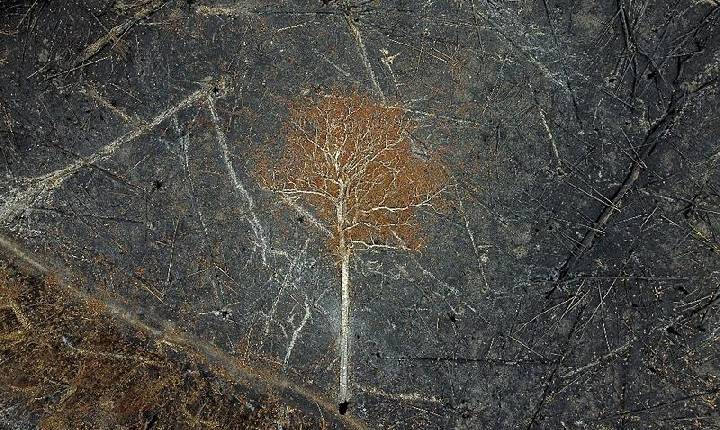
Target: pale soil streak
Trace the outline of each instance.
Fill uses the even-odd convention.
[[[325,234],[326,236],[331,237],[332,233],[328,227],[321,222],[311,213],[304,207],[300,205],[294,200],[284,195],[280,195],[283,202],[292,208],[296,211],[306,219],[314,226],[319,230]]]
[[[87,47],[75,62],[76,65],[85,63],[103,49],[108,43],[112,42],[116,43],[119,39],[124,34],[141,20],[158,10],[167,3],[167,0],[153,0],[144,7],[136,12],[130,19],[123,23],[114,27],[103,36]]]
[[[253,13],[253,6],[257,7],[259,5],[252,4],[246,0],[239,2],[241,4],[233,5],[225,5],[211,6],[201,5],[196,10],[199,14],[207,16],[220,16],[233,17],[244,16]]]
[[[458,207],[463,218],[465,227],[477,261],[479,274],[481,275],[484,282],[484,292],[488,292],[490,290],[485,271],[482,255],[480,248],[487,249],[493,247],[489,245],[482,245],[478,246],[466,212],[464,206],[462,199],[458,193],[457,199],[458,203]]]
[[[107,159],[117,151],[122,146],[138,138],[152,130],[164,121],[178,112],[194,104],[203,98],[212,90],[212,86],[204,86],[179,102],[160,113],[149,122],[117,138],[94,153],[76,160],[66,167],[35,178],[25,179],[27,187],[6,198],[0,207],[0,225],[8,226],[28,209],[39,199],[45,197],[54,190],[61,186],[63,182],[85,167]]]
[[[542,108],[538,108],[538,112],[544,128],[548,137],[552,150],[554,156],[556,160],[558,165],[558,169],[562,170],[562,163],[559,152],[557,144],[551,129],[548,122],[545,113]]]
[[[95,101],[100,106],[102,106],[114,113],[126,122],[134,126],[139,127],[143,125],[143,121],[136,115],[130,115],[123,109],[114,105],[104,97],[103,97],[95,86],[90,84],[80,89],[80,93]]]
[[[433,396],[429,396],[416,393],[390,393],[374,387],[359,386],[357,387],[366,393],[395,400],[407,402],[416,402],[429,403],[442,404],[443,400]]]
[[[276,297],[271,306],[271,308],[266,318],[264,330],[263,339],[268,337],[270,330],[270,326],[275,316],[282,294],[291,282],[291,277],[300,263],[306,251],[308,242],[306,241],[305,245],[302,249],[291,262],[283,280],[278,290]],[[263,340],[261,340],[261,345],[263,344]]]
[[[380,86],[369,59],[366,46],[365,45],[360,30],[351,17],[346,13],[344,16],[351,33],[357,45],[358,51],[362,61],[369,75],[373,88],[382,101],[387,101],[384,93]]]
[[[294,330],[288,345],[285,357],[283,363],[283,369],[287,368],[291,354],[302,330],[311,316],[310,306],[306,297],[305,305],[304,303],[305,311],[304,315],[298,326]]]
[[[347,415],[339,415],[335,404],[310,388],[292,381],[280,375],[270,373],[265,369],[259,371],[246,365],[241,366],[237,359],[214,345],[183,331],[176,325],[169,321],[154,317],[148,312],[144,312],[146,322],[125,305],[108,298],[101,299],[108,312],[134,328],[152,335],[156,342],[197,351],[203,355],[208,362],[221,368],[240,383],[264,393],[277,393],[317,405],[336,421],[342,423],[345,428],[356,429],[368,429],[360,419]],[[11,240],[0,234],[0,254],[18,262],[36,276],[43,276],[51,273],[62,276],[61,286],[81,300],[99,299],[71,285],[73,276],[64,270],[33,256]]]
[[[247,202],[247,207],[246,216],[250,224],[261,251],[262,260],[264,264],[267,264],[267,255],[270,249],[267,237],[263,228],[254,210],[254,200],[244,185],[238,178],[231,159],[231,154],[226,137],[220,126],[220,120],[216,112],[213,96],[207,94],[207,104],[214,124],[218,142],[222,150],[223,159],[233,186]]]

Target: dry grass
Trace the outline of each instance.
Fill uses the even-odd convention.
[[[200,354],[155,341],[144,333],[112,317],[100,301],[81,302],[51,279],[26,279],[7,266],[0,266],[0,408],[16,407],[24,411],[43,429],[92,428],[156,428],[314,429],[326,427],[324,423],[270,396],[260,396],[211,369]]]

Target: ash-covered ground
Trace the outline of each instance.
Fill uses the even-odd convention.
[[[338,268],[327,249],[327,232],[316,223],[311,207],[262,189],[252,174],[258,149],[282,145],[288,103],[302,96],[355,87],[381,101],[400,104],[419,125],[412,138],[426,150],[442,152],[451,180],[443,213],[422,213],[427,243],[421,252],[366,252],[353,258],[351,403],[346,414],[371,429],[639,429],[720,428],[720,263],[720,4],[715,0],[534,0],[298,1],[27,0],[2,2],[0,21],[0,223],[4,235],[81,280],[88,293],[121,303],[140,319],[168,322],[199,341],[271,371],[289,385],[319,392],[332,405],[337,392],[340,285]]]

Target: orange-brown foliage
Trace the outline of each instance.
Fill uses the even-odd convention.
[[[447,175],[436,159],[425,160],[413,154],[411,134],[415,128],[414,122],[408,119],[402,107],[385,105],[357,92],[347,93],[335,92],[323,97],[302,99],[290,105],[290,117],[284,125],[286,144],[280,159],[274,160],[267,156],[261,157],[257,167],[257,175],[264,186],[293,198],[302,198],[314,208],[319,218],[330,226],[332,250],[339,254],[376,247],[395,247],[416,249],[421,246],[416,210],[421,207],[430,207],[438,198],[447,181]]]

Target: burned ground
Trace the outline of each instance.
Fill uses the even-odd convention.
[[[719,333],[719,135],[720,7],[716,1],[611,0],[279,1],[37,1],[4,2],[0,19],[0,219],[3,232],[82,280],[85,294],[119,300],[141,319],[151,315],[232,357],[256,356],[273,363],[277,371],[332,400],[336,393],[340,274],[323,246],[327,234],[307,209],[260,188],[250,174],[258,148],[280,148],[288,102],[300,96],[356,87],[380,100],[401,103],[420,126],[412,137],[419,147],[442,152],[452,179],[446,212],[422,214],[428,241],[420,253],[364,253],[354,262],[352,402],[347,413],[374,428],[633,428],[717,428]],[[9,336],[21,322],[0,306],[0,336]],[[34,409],[8,409],[1,416],[9,423],[24,421]]]
[[[302,403],[289,403],[281,399],[282,390],[260,392],[253,386],[243,385],[231,369],[248,367],[240,357],[233,366],[223,366],[220,360],[210,361],[201,349],[132,324],[109,308],[105,300],[84,297],[51,275],[41,278],[24,276],[11,266],[2,266],[0,272],[0,359],[3,371],[0,377],[0,427],[16,429],[37,427],[47,429],[86,428],[226,428],[275,429],[279,427],[295,429],[331,428],[332,422],[303,409]]]

